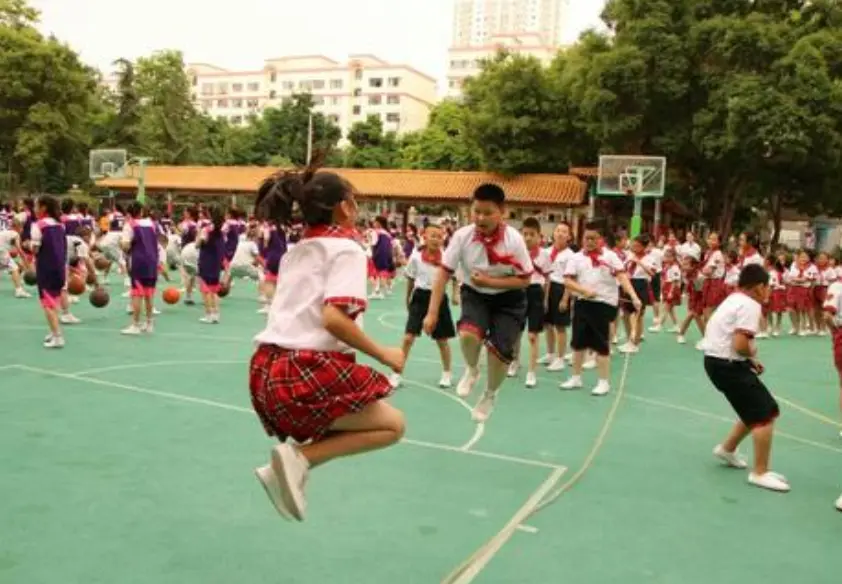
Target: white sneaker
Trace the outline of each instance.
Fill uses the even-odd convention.
[[[255,474],[278,512],[285,520],[292,520],[293,516],[289,504],[285,499],[277,477],[272,469],[271,464],[255,469]]]
[[[679,334],[676,339],[678,344],[686,344],[686,338],[682,335]]]
[[[670,333],[677,333],[681,330],[680,329],[679,327],[674,325],[675,326],[670,327],[667,332]]]
[[[44,340],[43,346],[46,348],[62,348],[65,346],[65,342],[62,336],[52,336],[52,334],[49,338]]]
[[[599,380],[597,384],[591,392],[591,396],[602,396],[607,395],[610,391],[610,383],[606,380]]]
[[[537,375],[533,372],[528,372],[526,376],[525,385],[526,388],[533,388],[537,386]]]
[[[573,358],[573,352],[567,352],[564,357],[565,362],[569,364],[572,364]]]
[[[459,397],[468,397],[472,391],[474,384],[479,380],[479,371],[468,368],[463,375],[457,386],[456,392]]]
[[[401,382],[401,377],[398,373],[394,373],[389,376],[389,382],[392,388],[396,389],[400,386]]]
[[[562,358],[555,357],[552,361],[547,368],[547,370],[552,372],[561,371],[565,369],[566,365],[565,360]]]
[[[273,448],[271,455],[271,468],[278,482],[278,491],[274,491],[275,496],[280,491],[281,499],[288,503],[287,507],[291,515],[302,522],[306,512],[306,500],[304,489],[309,472],[309,463],[296,449],[287,444],[282,444]],[[270,495],[274,504],[276,500]]]
[[[538,364],[542,365],[546,365],[552,362],[553,358],[553,354],[545,354],[544,356],[540,357],[537,361]]]
[[[26,291],[27,290],[21,289],[16,289],[14,295],[15,298],[31,298],[31,294]]]
[[[583,383],[580,376],[573,375],[566,381],[561,383],[559,387],[564,390],[570,390],[579,389],[583,387]]]
[[[76,324],[80,324],[81,320],[69,313],[65,313],[60,316],[59,319],[62,324],[69,324],[67,325]]]
[[[621,353],[629,353],[633,354],[639,352],[639,346],[631,342],[627,342],[618,349]]]
[[[842,512],[842,495],[840,495],[840,497],[836,500],[835,505],[836,509],[841,512]]]
[[[516,359],[509,364],[507,372],[507,377],[511,378],[516,377],[518,372],[519,367],[519,363]]]
[[[141,331],[147,334],[152,334],[154,331],[154,323],[150,321],[147,322],[141,325]]]
[[[141,327],[136,324],[131,324],[131,325],[121,330],[121,334],[131,336],[136,336],[142,333]]]
[[[269,314],[269,307],[268,305],[264,305],[263,307],[257,310],[257,313],[260,314]]]
[[[448,372],[443,372],[441,377],[439,381],[439,388],[450,388],[452,385],[452,376],[451,372],[447,371]]]
[[[663,330],[660,324],[657,324],[650,327],[648,328],[649,332],[655,333],[659,333]]]
[[[700,341],[696,343],[695,348],[698,351],[704,351],[705,349],[705,347],[704,340],[700,340]]]
[[[493,411],[496,394],[486,391],[485,391],[472,411],[472,418],[475,422],[480,423],[484,422],[489,418]]]
[[[720,444],[714,448],[713,453],[716,457],[723,461],[729,467],[740,469],[744,469],[748,466],[747,462],[737,451],[731,452],[726,451],[723,446]]]
[[[748,481],[751,484],[758,487],[778,492],[788,492],[792,489],[789,484],[783,476],[777,473],[767,471],[764,475],[758,475],[753,472],[749,474]]]

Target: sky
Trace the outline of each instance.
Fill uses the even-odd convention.
[[[41,11],[41,29],[70,44],[87,63],[109,73],[114,60],[121,58],[135,59],[161,49],[180,49],[188,62],[204,62],[234,70],[260,70],[265,59],[289,55],[321,54],[343,61],[353,53],[373,53],[388,61],[410,65],[441,80],[446,76],[447,48],[451,45],[453,0],[143,0],[135,4],[122,4],[115,0],[30,0],[30,4]],[[563,41],[572,43],[583,30],[597,25],[604,0],[570,0],[569,17]]]

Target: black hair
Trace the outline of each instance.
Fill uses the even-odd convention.
[[[739,259],[739,255],[737,251],[735,250],[730,250],[726,253],[729,259],[732,263],[736,263]]]
[[[374,224],[379,226],[385,230],[388,226],[388,222],[386,218],[382,216],[379,216],[374,219]]]
[[[755,264],[751,264],[746,266],[741,270],[738,282],[739,289],[750,289],[760,285],[769,285],[769,275],[763,266]]]
[[[68,197],[61,200],[61,210],[64,214],[68,214],[72,212],[74,206],[74,202],[72,198]]]
[[[485,183],[476,188],[472,196],[472,199],[478,201],[485,201],[493,203],[499,206],[503,206],[505,203],[505,191],[498,185],[490,183]]]
[[[597,231],[601,233],[605,226],[604,221],[590,221],[585,224],[585,230]]]
[[[47,214],[49,216],[56,220],[60,220],[61,214],[59,202],[56,198],[48,195],[44,195],[37,198],[37,207],[43,207]]]
[[[650,241],[649,236],[645,234],[641,234],[634,238],[634,241],[641,244],[643,247],[647,247]]]
[[[752,232],[744,232],[743,234],[746,240],[747,244],[754,248],[759,248],[759,236]]]
[[[78,211],[82,214],[88,214],[89,210],[89,205],[85,202],[80,202],[77,206]]]
[[[336,206],[354,192],[353,186],[347,180],[332,172],[322,171],[317,173],[318,161],[314,161],[303,170],[289,171],[281,171],[265,179],[259,188],[255,204],[255,214],[258,218],[272,222],[279,226],[288,225],[293,221],[296,211],[301,215],[304,223],[309,226],[320,225],[330,225],[333,221],[333,213]]]
[[[184,212],[191,218],[189,219],[196,220],[198,217],[198,210],[196,206],[192,205],[190,205],[184,209]]]
[[[219,207],[213,206],[206,208],[207,215],[214,227],[209,236],[209,241],[213,242],[223,237],[222,232],[222,228],[225,221],[224,214]]]
[[[529,217],[524,219],[522,224],[522,228],[527,229],[531,229],[537,231],[540,235],[541,229],[541,225],[537,218],[533,217]]]
[[[35,201],[31,198],[23,198],[22,203],[25,208],[26,209],[30,211],[30,212],[34,210],[35,206]]]
[[[143,213],[143,206],[139,201],[134,201],[127,206],[126,210],[127,214],[134,218],[138,218],[142,217]]]

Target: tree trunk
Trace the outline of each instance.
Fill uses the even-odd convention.
[[[770,208],[773,225],[773,230],[770,245],[770,252],[778,246],[780,236],[782,223],[783,195],[779,192],[775,192],[770,199]]]

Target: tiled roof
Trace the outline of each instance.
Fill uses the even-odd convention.
[[[477,186],[490,182],[502,186],[506,191],[508,200],[513,203],[541,205],[581,205],[585,199],[586,184],[576,177],[569,175],[543,174],[523,175],[509,179],[483,172],[462,172],[366,169],[325,169],[338,173],[353,184],[361,197],[391,198],[395,199],[450,202],[465,201]],[[265,178],[275,172],[275,168],[249,167],[148,166],[145,181],[147,191],[161,191],[207,193],[254,193]],[[135,191],[137,184],[137,168],[130,166],[126,178],[109,178],[96,181],[98,186],[120,191]]]
[[[599,167],[569,167],[569,173],[576,176],[581,177],[589,178],[590,177],[597,177],[599,172]]]

